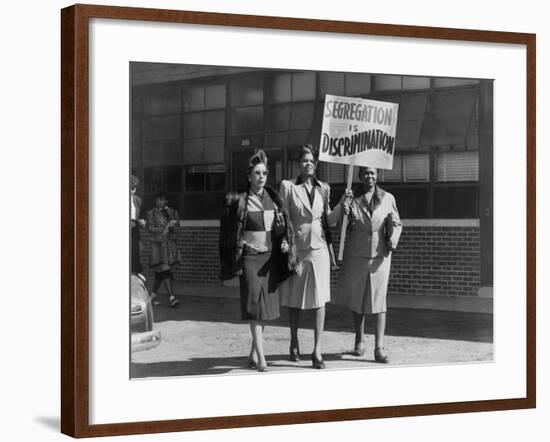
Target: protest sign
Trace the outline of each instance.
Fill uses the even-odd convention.
[[[319,158],[322,161],[351,165],[369,166],[385,169],[392,169],[396,134],[398,104],[365,99],[330,95],[326,95],[325,100]]]
[[[349,165],[347,183],[347,189],[351,189],[354,165],[386,169],[392,169],[395,146],[398,104],[365,99],[330,95],[326,95],[325,99],[319,158],[322,161]],[[342,261],[348,218],[345,217],[342,224],[338,260]]]

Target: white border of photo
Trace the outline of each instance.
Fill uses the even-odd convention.
[[[92,19],[90,23],[90,419],[91,424],[382,406],[516,398],[526,396],[526,52],[523,46],[513,45],[286,31]],[[129,61],[284,68],[436,76],[494,78],[494,327],[495,362],[372,369],[329,370],[257,375],[185,377],[129,380],[128,267],[129,85]]]

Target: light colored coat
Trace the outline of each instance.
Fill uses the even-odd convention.
[[[325,248],[327,246],[325,234],[322,224],[322,219],[323,213],[326,213],[327,219],[329,226],[334,225],[338,222],[341,216],[341,206],[338,204],[332,212],[329,205],[330,193],[330,187],[327,183],[319,182],[320,186],[314,186],[316,194],[311,208],[306,190],[304,185],[300,184],[296,184],[296,179],[293,180],[284,180],[281,182],[280,195],[289,213],[294,230],[295,243],[298,250],[315,249]]]
[[[377,187],[373,196],[375,200],[372,216],[369,212],[365,196],[361,195],[353,200],[350,209],[350,222],[347,234],[344,252],[345,256],[371,258],[382,256],[387,256],[390,251],[396,249],[402,230],[402,225],[393,195]]]
[[[373,196],[373,212],[369,213],[366,199],[364,195],[354,199],[350,206],[349,225],[345,245],[344,256],[335,303],[361,314],[384,313],[387,309],[386,299],[391,263],[391,251],[396,249],[402,230],[402,226],[393,195],[377,187]]]

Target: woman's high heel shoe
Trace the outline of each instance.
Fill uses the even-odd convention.
[[[356,342],[354,350],[352,353],[353,356],[359,356],[357,357],[363,356],[365,352],[365,348],[363,343],[362,341],[360,342]]]
[[[311,355],[312,365],[312,367],[315,369],[323,369],[326,367],[324,361],[320,359],[317,359],[317,358],[313,352]]]
[[[385,363],[385,364],[389,363],[389,358],[382,347],[377,347],[374,352],[374,357],[376,362],[381,363]]]
[[[258,367],[258,365],[256,361],[255,361],[251,358],[249,358],[248,361],[248,368],[253,369],[257,369]]]

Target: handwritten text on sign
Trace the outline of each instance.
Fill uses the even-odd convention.
[[[330,162],[343,164],[369,166],[385,169],[391,169],[393,165],[393,156],[395,148],[395,141],[397,121],[398,104],[358,98],[326,95],[325,101],[320,148],[320,160]]]

